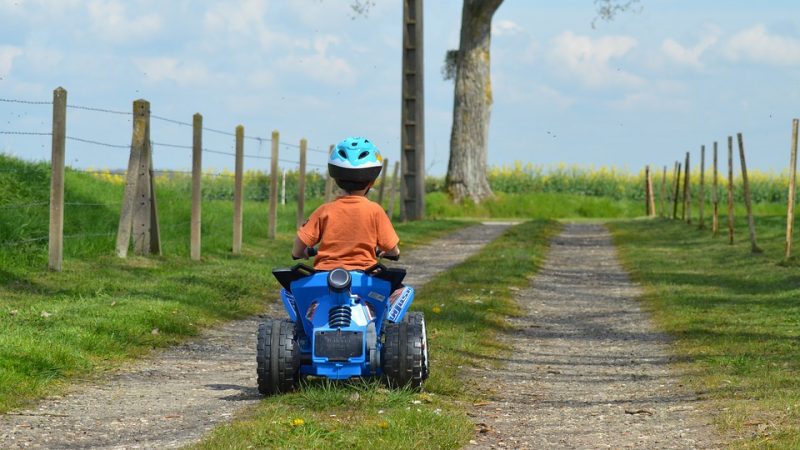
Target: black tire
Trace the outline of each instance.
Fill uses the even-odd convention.
[[[427,340],[427,331],[423,312],[416,311],[412,312],[408,312],[404,318],[408,323],[421,328],[420,334],[421,338],[423,358],[422,371],[422,379],[423,381],[427,379],[429,375],[429,365],[430,363],[428,351],[429,351]]]
[[[299,365],[299,349],[297,345],[295,324],[291,320],[269,319],[259,324],[257,340],[257,380],[259,392],[266,396],[291,391],[297,386]]]
[[[409,386],[414,389],[420,388],[428,375],[427,348],[427,342],[425,334],[424,319],[420,313],[410,313],[399,323],[385,323],[384,328],[384,342],[381,352],[381,364],[384,375],[390,386]]]

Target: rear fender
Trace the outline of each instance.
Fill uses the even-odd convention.
[[[389,310],[387,315],[387,319],[389,322],[398,323],[402,320],[408,309],[413,301],[414,295],[414,289],[410,286],[404,286],[403,288],[395,291],[389,298]]]
[[[295,298],[292,293],[282,288],[280,292],[284,307],[288,314],[290,318],[293,322],[297,322],[298,312],[297,306]]]

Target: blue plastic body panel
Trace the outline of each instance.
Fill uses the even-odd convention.
[[[327,280],[328,272],[318,272],[291,283],[291,293],[281,289],[281,297],[285,308],[290,318],[302,325],[302,335],[298,337],[299,347],[305,361],[311,360],[311,364],[303,364],[300,368],[300,374],[326,377],[332,379],[345,379],[354,377],[380,375],[380,368],[371,369],[368,359],[370,346],[380,353],[381,344],[379,338],[384,321],[400,322],[414,299],[414,288],[406,287],[391,299],[391,284],[387,281],[370,276],[361,271],[350,271],[352,282],[349,291],[335,292],[328,287]],[[317,332],[362,332],[361,356],[350,357],[345,361],[329,361],[327,357],[319,356],[315,353],[315,337]],[[330,309],[347,305],[350,309],[351,317],[349,327],[331,328],[328,322]],[[370,324],[374,324],[375,333],[370,334],[368,331]],[[366,342],[372,338],[375,342]]]

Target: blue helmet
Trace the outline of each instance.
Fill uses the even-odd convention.
[[[365,186],[377,178],[381,171],[383,163],[383,159],[378,149],[370,140],[360,137],[348,137],[337,144],[332,151],[328,160],[328,173],[343,189],[352,190],[342,186],[342,182],[349,182]]]

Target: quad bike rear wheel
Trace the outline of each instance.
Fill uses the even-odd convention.
[[[391,386],[409,386],[414,389],[419,389],[429,374],[427,342],[424,316],[419,312],[409,312],[400,323],[385,323],[384,328],[384,341],[381,353],[381,364],[384,375]]]
[[[291,320],[268,319],[259,324],[257,339],[257,380],[259,392],[265,395],[270,395],[292,391],[297,385],[299,377],[299,351],[297,340],[295,324]]]

